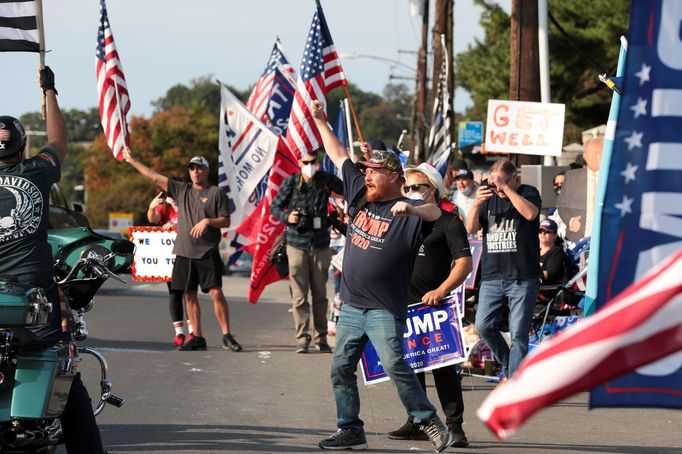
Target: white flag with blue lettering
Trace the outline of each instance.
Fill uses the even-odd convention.
[[[226,87],[221,86],[221,106],[219,135],[219,186],[226,194],[230,201],[231,229],[236,228],[253,210],[257,202],[252,195],[255,188],[272,166],[277,146],[278,136],[257,119]]]

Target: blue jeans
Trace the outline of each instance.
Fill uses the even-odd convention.
[[[507,376],[511,377],[528,351],[529,335],[533,311],[537,298],[539,287],[539,279],[508,280],[494,279],[481,282],[475,324],[479,334],[489,347],[497,360],[507,372]],[[510,349],[500,331],[505,306],[509,307],[510,312],[508,322],[512,343]]]
[[[436,410],[429,401],[416,376],[404,359],[403,340],[405,325],[388,310],[378,309],[359,309],[343,303],[337,324],[336,345],[331,366],[331,377],[337,410],[337,427],[348,428],[358,431],[362,430],[364,423],[359,417],[360,405],[356,373],[361,355],[368,340],[370,340],[377,352],[383,367],[397,390],[400,400],[416,424],[425,423],[436,414]]]

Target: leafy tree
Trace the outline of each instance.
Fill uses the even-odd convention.
[[[131,148],[137,159],[162,174],[169,176],[186,176],[186,164],[193,155],[204,155],[211,164],[210,182],[217,183],[218,154],[217,156],[218,130],[217,118],[207,112],[189,111],[181,107],[177,106],[167,111],[158,112],[149,119],[134,117],[131,122]],[[86,213],[92,225],[99,226],[108,225],[108,212],[119,211],[135,213],[135,224],[142,225],[147,223],[145,216],[147,207],[156,190],[152,183],[140,175],[128,164],[114,160],[103,135],[99,135],[84,158],[85,179],[88,196],[88,204]]]
[[[549,41],[550,53],[550,74],[552,101],[566,104],[565,142],[578,141],[580,131],[606,122],[612,93],[596,78],[600,72],[614,73],[619,51],[619,36],[626,34],[629,8],[629,2],[624,1],[588,0],[565,1],[549,0],[549,11],[570,37],[571,43],[563,36],[555,25],[550,25]],[[474,105],[466,110],[465,117],[469,119],[485,120],[488,99],[508,99],[509,67],[509,46],[510,18],[498,5],[482,0],[474,0],[483,10],[480,22],[484,30],[484,40],[478,40],[465,51],[456,56],[456,83],[471,94]]]
[[[178,84],[170,88],[164,96],[152,102],[157,112],[169,110],[175,106],[179,106],[191,111],[206,111],[213,114],[217,117],[220,111],[220,86],[212,75],[206,75],[192,80],[189,86]],[[252,90],[240,91],[228,85],[225,86],[244,103]]]

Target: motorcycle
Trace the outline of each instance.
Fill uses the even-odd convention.
[[[108,405],[120,407],[125,403],[123,399],[112,394],[112,384],[108,377],[108,368],[105,358],[96,350],[70,342],[58,342],[53,345],[23,342],[28,328],[45,324],[53,307],[42,288],[28,288],[20,284],[14,276],[2,275],[0,279],[0,453],[53,453],[61,442],[62,432],[59,417],[64,410],[72,383],[82,355],[90,355],[99,362],[101,373],[99,402],[93,410],[96,416]],[[48,241],[52,249],[56,282],[65,297],[72,314],[71,332],[73,339],[80,341],[87,338],[88,332],[84,315],[93,308],[95,295],[105,281],[110,278],[126,283],[115,274],[130,267],[134,245],[126,240],[117,240],[95,233],[88,227],[49,230]]]

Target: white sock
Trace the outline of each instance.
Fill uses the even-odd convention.
[[[177,335],[184,334],[184,323],[181,321],[177,321],[179,322],[173,322],[173,325],[175,330],[175,334]]]
[[[190,320],[187,320],[187,325],[188,331],[191,335],[193,332],[192,324]]]

